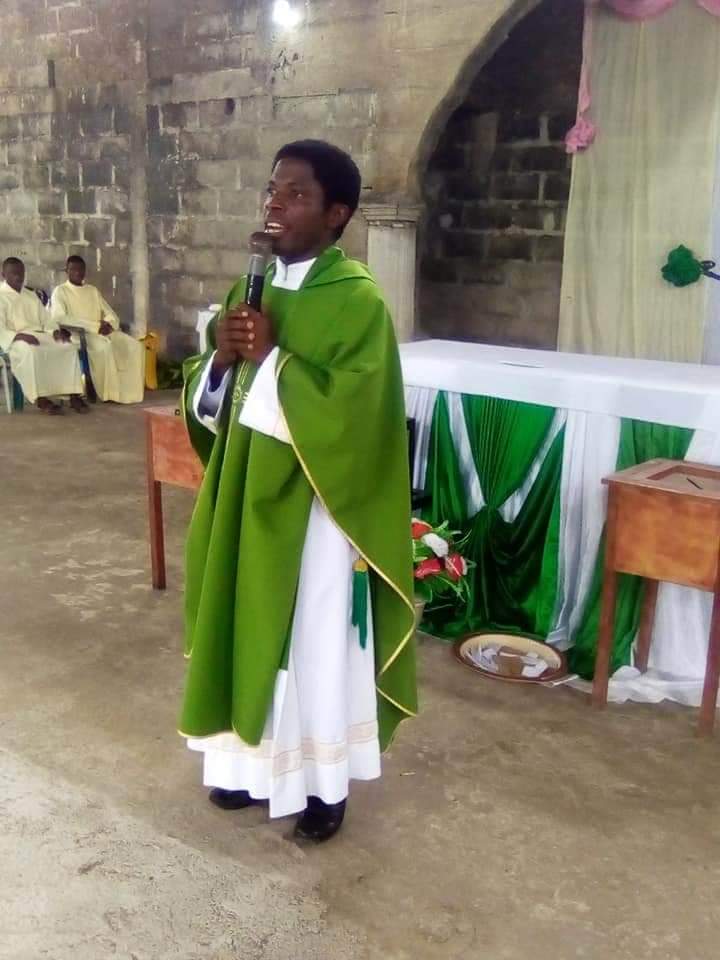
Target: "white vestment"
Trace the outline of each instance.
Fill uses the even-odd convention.
[[[90,284],[76,285],[68,280],[54,290],[51,300],[51,315],[56,324],[81,327],[86,331],[87,345],[91,374],[99,399],[119,403],[140,403],[144,398],[145,349],[142,343],[121,331],[118,316],[104,299],[97,288]],[[99,333],[101,322],[108,322],[113,328],[113,333],[106,336]],[[79,342],[78,334],[73,334],[73,342]]]
[[[3,281],[0,285],[0,349],[9,355],[12,373],[18,381],[27,400],[34,404],[39,397],[49,397],[82,394],[83,388],[77,347],[54,340],[53,333],[57,327],[35,293],[24,287],[19,293]],[[39,341],[38,346],[14,340],[18,333],[29,333]]]
[[[250,746],[233,733],[187,739],[190,749],[204,751],[204,785],[232,790],[247,790],[253,798],[269,800],[271,817],[281,817],[304,810],[308,796],[315,796],[327,803],[337,803],[347,797],[350,779],[368,780],[380,777],[381,765],[378,731],[373,635],[370,615],[367,648],[361,648],[357,628],[351,625],[353,564],[359,556],[318,500],[314,498],[304,545],[287,670],[279,671],[261,745]],[[286,443],[291,442],[277,395],[275,372],[278,352],[277,347],[260,366],[239,418],[243,424]],[[211,360],[197,391],[194,414],[198,421],[214,430],[230,375],[212,392],[207,385]],[[288,290],[299,290],[314,260],[286,266],[278,260],[273,285]]]

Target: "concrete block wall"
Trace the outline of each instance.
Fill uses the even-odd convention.
[[[149,244],[151,271],[151,303],[154,314],[168,308],[172,311],[170,347],[191,337],[199,307],[221,299],[245,264],[247,239],[260,222],[263,185],[269,175],[272,155],[283,142],[323,130],[326,137],[351,151],[360,162],[366,157],[377,97],[373,91],[363,90],[308,97],[294,96],[280,97],[271,95],[273,65],[269,69],[252,58],[257,36],[257,19],[247,7],[242,18],[209,14],[178,24],[191,62],[180,63],[183,71],[169,79],[165,75],[168,65],[165,59],[152,59],[152,69],[162,73],[151,77],[150,105],[147,110],[149,168]],[[218,42],[222,41],[223,69],[193,72],[188,68],[216,55]],[[364,255],[363,238],[356,229],[349,232],[344,244],[356,255]],[[205,38],[200,46],[189,43],[188,30]]]
[[[67,256],[76,252],[85,257],[96,281],[114,302],[125,322],[131,322],[133,306],[129,259],[131,237],[130,192],[131,153],[128,107],[136,57],[135,23],[131,23],[130,6],[126,0],[90,3],[35,0],[10,0],[0,12],[0,254],[22,256],[28,267],[28,282],[49,290],[64,278],[63,266]]]
[[[406,0],[400,5],[378,0],[302,0],[303,24],[289,32],[272,25],[272,0],[6,0],[0,7],[0,255],[19,254],[29,262],[31,282],[50,288],[67,254],[78,251],[88,258],[98,283],[136,330],[157,329],[167,353],[179,357],[193,350],[196,309],[220,298],[245,265],[247,234],[257,225],[260,200],[274,150],[289,139],[320,135],[351,150],[364,174],[365,200],[418,202],[428,159],[447,120],[464,96],[477,69],[501,43],[511,26],[537,5],[537,0],[485,0],[481,5],[449,0],[441,8],[430,0]],[[358,218],[345,240],[350,252],[362,256],[366,248],[366,225]]]
[[[38,111],[0,117],[0,244],[5,255],[12,253],[21,256],[28,265],[30,282],[49,287],[61,279],[64,261],[71,252],[84,255],[105,289],[126,313],[131,307],[130,279],[126,268],[130,236],[127,136],[122,133],[122,107],[117,104],[117,92],[111,88],[98,87],[81,100],[67,99],[61,111],[49,111],[44,97],[23,98],[25,108],[31,99]]]
[[[581,7],[558,0],[545,0],[513,32],[476,79],[465,101],[451,117],[431,159],[424,189],[429,210],[421,263],[420,317],[423,328],[432,335],[552,349],[556,346],[565,223],[570,183],[570,158],[564,149],[564,136],[575,120],[581,51]]]

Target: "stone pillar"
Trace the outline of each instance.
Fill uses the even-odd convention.
[[[130,251],[130,269],[132,281],[133,307],[132,334],[138,338],[147,334],[150,314],[150,275],[147,225],[148,207],[146,141],[146,111],[147,99],[143,91],[138,93],[132,106],[130,148],[131,161],[130,192],[131,242]]]
[[[147,158],[147,113],[149,76],[148,63],[149,0],[135,0],[134,9],[135,54],[132,69],[135,88],[128,105],[130,113],[129,149],[131,170],[130,177],[130,218],[131,222],[130,271],[132,280],[133,314],[132,334],[138,338],[147,334],[150,321],[150,269],[147,224],[148,211]]]
[[[392,314],[398,340],[403,343],[412,340],[415,330],[416,294],[416,256],[417,225],[422,207],[400,203],[369,203],[361,206],[361,211],[368,224],[368,265],[383,291]]]

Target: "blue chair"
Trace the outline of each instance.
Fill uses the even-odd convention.
[[[21,412],[24,408],[24,396],[20,385],[12,373],[10,361],[8,354],[0,350],[0,377],[5,404],[8,413]]]

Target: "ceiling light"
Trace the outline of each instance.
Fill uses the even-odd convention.
[[[302,21],[302,13],[297,9],[287,0],[275,0],[273,11],[273,21],[280,26],[287,28],[291,28],[296,26]]]

